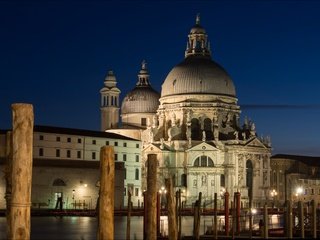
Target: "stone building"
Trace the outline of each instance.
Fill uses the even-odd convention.
[[[141,141],[111,133],[67,128],[40,126],[34,126],[33,161],[32,192],[32,207],[39,208],[54,208],[58,197],[63,197],[64,209],[84,208],[91,209],[95,209],[97,200],[100,170],[99,171],[100,148],[105,145],[114,146],[115,154],[115,166],[116,170],[115,179],[115,207],[120,208],[127,205],[127,198],[126,194],[128,189],[132,192],[132,201],[134,206],[140,205],[143,200],[141,196]],[[0,133],[0,197],[0,209],[5,208],[5,186],[4,171],[6,155],[6,131],[2,130]]]
[[[188,38],[184,59],[169,72],[162,85],[161,95],[151,88],[148,71],[144,62],[138,76],[137,86],[125,96],[121,106],[121,112],[122,128],[106,128],[105,130],[142,140],[142,172],[143,176],[142,188],[146,188],[146,162],[148,154],[158,154],[159,188],[164,184],[164,177],[173,176],[176,189],[182,189],[184,201],[188,204],[194,203],[200,191],[206,204],[211,204],[214,193],[219,193],[227,190],[231,195],[238,190],[241,194],[242,204],[247,204],[251,198],[254,205],[261,204],[267,199],[270,182],[270,166],[271,144],[269,138],[258,139],[255,124],[246,118],[241,126],[240,121],[240,110],[233,81],[224,68],[212,59],[212,52],[206,31],[200,24],[200,18],[198,15],[195,24],[191,29]]]
[[[319,204],[320,200],[320,158],[316,157],[292,155],[278,154],[271,157],[271,162],[270,191],[277,192],[276,196],[271,197],[269,198],[275,205],[282,206],[286,200],[290,200],[296,203],[296,202],[300,200],[307,203],[312,200],[316,200]]]

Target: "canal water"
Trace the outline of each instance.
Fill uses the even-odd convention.
[[[42,240],[44,239],[49,240],[95,240],[97,233],[97,217],[73,217],[69,216],[65,217],[31,217],[31,240]],[[131,239],[143,239],[143,217],[133,216],[131,219]],[[122,216],[115,216],[115,239],[120,239],[118,240],[126,239],[126,230],[127,218]],[[182,236],[191,236],[193,229],[193,216],[184,216],[182,219]],[[213,216],[202,216],[201,219],[200,230],[200,234],[204,234],[208,226],[212,226],[213,222]],[[6,234],[6,217],[0,217],[0,239],[3,240],[7,239]],[[160,223],[161,232],[166,235],[168,232],[167,217],[163,216],[162,215]]]

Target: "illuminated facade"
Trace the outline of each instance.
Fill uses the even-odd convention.
[[[243,204],[247,204],[251,198],[254,204],[261,204],[268,198],[270,182],[270,167],[271,145],[269,138],[258,138],[255,125],[252,121],[245,119],[241,127],[240,122],[240,108],[237,102],[235,87],[232,80],[228,74],[219,64],[212,60],[211,48],[206,31],[200,24],[200,19],[198,15],[195,25],[191,28],[188,38],[184,60],[173,68],[169,73],[163,83],[160,96],[153,90],[149,82],[149,74],[144,62],[138,76],[139,81],[136,87],[125,96],[121,109],[121,119],[124,127],[105,130],[142,140],[143,145],[142,152],[143,161],[142,170],[143,177],[142,188],[146,189],[146,162],[148,154],[157,154],[159,165],[159,190],[164,184],[164,177],[173,176],[176,189],[182,189],[184,201],[188,204],[193,203],[201,191],[205,204],[211,204],[214,193],[219,193],[226,190],[231,194],[240,191]]]
[[[115,156],[115,166],[116,170],[115,179],[115,208],[121,208],[127,205],[127,198],[126,193],[129,187],[132,194],[132,201],[134,206],[138,206],[142,203],[141,190],[141,141],[111,133],[67,128],[40,126],[34,126],[33,161],[32,192],[32,207],[37,208],[55,208],[58,196],[63,196],[63,209],[95,209],[98,195],[98,184],[100,172],[100,147],[107,145],[114,146]],[[6,131],[0,131],[0,163],[1,169],[4,169],[6,156]],[[5,184],[4,171],[0,171],[0,197],[0,209],[5,208]]]

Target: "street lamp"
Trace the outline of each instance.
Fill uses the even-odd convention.
[[[160,205],[162,209],[164,204],[163,198],[164,196],[167,192],[167,191],[163,185],[159,191],[160,195]]]
[[[74,210],[76,208],[75,203],[75,191],[73,188],[72,192],[73,196],[72,195]]]
[[[274,208],[275,204],[275,199],[278,193],[277,192],[274,188],[271,192],[270,190],[270,194],[273,200],[273,204],[272,208]]]

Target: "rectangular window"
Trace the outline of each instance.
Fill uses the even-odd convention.
[[[39,156],[43,156],[44,153],[43,148],[40,148],[39,151]]]
[[[139,144],[136,144],[136,148],[139,148]]]
[[[92,140],[92,144],[96,145],[94,144],[96,144],[96,140]]]
[[[44,136],[42,135],[40,135],[39,138],[39,140],[44,140]]]
[[[59,142],[60,142],[60,137],[58,137],[60,136],[56,137],[56,141]]]
[[[126,161],[127,159],[127,155],[125,154],[123,154],[123,161]]]
[[[135,180],[139,180],[139,169],[136,169],[135,172]]]
[[[77,158],[81,158],[81,151],[77,151]]]
[[[312,187],[311,191],[311,195],[314,195],[314,189]]]
[[[114,146],[118,146],[118,142],[114,142]]]
[[[82,141],[82,139],[80,138],[78,138],[78,143],[81,143]]]
[[[106,145],[108,146],[109,145],[109,141],[106,141]]]
[[[139,188],[135,188],[135,196],[139,196]]]
[[[115,154],[114,157],[115,161],[119,160],[118,159],[118,154]]]
[[[60,149],[56,149],[56,157],[60,157]]]
[[[136,162],[139,162],[139,155],[136,155],[135,159],[136,157]]]
[[[71,156],[71,151],[69,150],[67,150],[67,158],[70,158]]]
[[[96,159],[96,153],[94,152],[92,152],[92,159]]]
[[[123,147],[127,147],[127,143],[125,141],[123,144]]]
[[[126,172],[126,168],[124,168],[124,179],[126,179],[126,174],[127,176]]]
[[[71,142],[71,138],[69,136],[67,139],[67,142],[71,143],[69,142]]]
[[[146,126],[146,118],[141,118],[141,126]]]
[[[124,188],[124,195],[125,197],[127,193],[126,192],[126,188]]]

